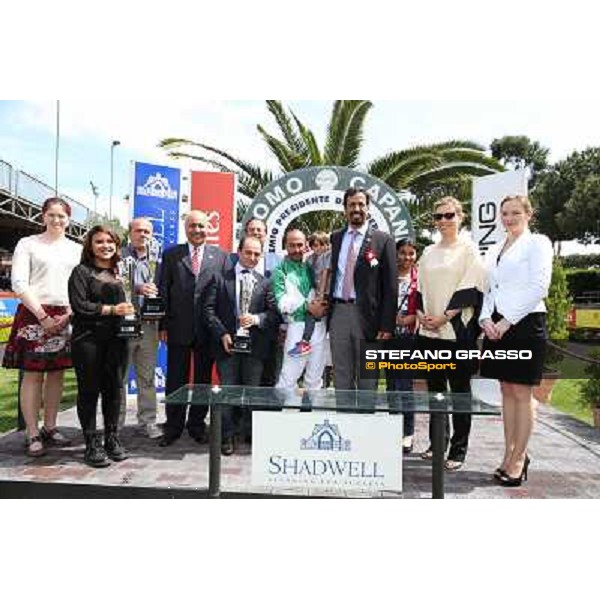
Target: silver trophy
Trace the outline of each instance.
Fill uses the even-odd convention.
[[[240,282],[240,290],[239,303],[240,315],[245,315],[249,314],[250,305],[255,283],[254,277],[249,273],[243,273]],[[247,354],[251,353],[251,339],[249,330],[240,326],[235,334],[233,342],[233,351],[237,353],[242,353]]]
[[[125,257],[120,260],[118,264],[118,272],[124,290],[126,303],[132,303],[134,284],[134,270],[135,264],[132,257]],[[135,312],[134,314],[122,316],[120,319],[117,333],[117,337],[122,338],[139,338],[142,334],[141,323],[139,315]]]
[[[157,296],[144,296],[141,312],[141,316],[145,319],[160,319],[166,315],[164,301],[161,297]],[[146,254],[150,269],[151,280],[153,283],[156,279],[156,272],[159,261],[160,253],[160,244],[156,238],[152,237],[146,245]]]

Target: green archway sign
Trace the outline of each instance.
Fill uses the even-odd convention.
[[[323,166],[306,168],[294,171],[271,183],[260,191],[247,209],[243,221],[244,226],[249,219],[257,218],[266,222],[268,230],[268,243],[265,251],[276,252],[281,251],[284,232],[293,220],[300,216],[313,212],[327,210],[343,212],[343,194],[348,187],[363,187],[368,191],[372,199],[370,206],[370,222],[373,227],[389,233],[397,240],[403,238],[415,238],[409,213],[405,203],[392,188],[382,181],[370,175],[344,167]]]

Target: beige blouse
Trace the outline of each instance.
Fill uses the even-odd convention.
[[[453,245],[446,247],[438,243],[425,248],[418,265],[418,290],[421,296],[423,313],[433,316],[442,316],[447,309],[462,309],[458,317],[465,328],[472,323],[485,287],[485,270],[476,245],[469,239],[460,237]],[[448,322],[435,331],[429,331],[420,326],[419,334],[426,337],[456,341],[456,324]]]

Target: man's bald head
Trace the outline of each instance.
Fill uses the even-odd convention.
[[[192,210],[186,215],[184,223],[186,235],[188,242],[194,246],[198,246],[204,243],[206,238],[206,227],[208,223],[208,216],[203,211],[197,210]]]

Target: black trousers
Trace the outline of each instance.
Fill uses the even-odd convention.
[[[222,385],[239,385],[256,387],[260,385],[263,368],[263,362],[260,358],[247,354],[234,354],[227,358],[221,358],[217,360],[217,368]],[[222,439],[231,438],[235,434],[250,436],[252,432],[251,408],[235,406],[222,406]]]
[[[451,440],[450,437],[449,415],[445,415],[445,448],[447,448],[449,440],[450,442],[450,448],[447,459],[459,461],[464,461],[466,457],[471,426],[471,414],[452,413],[453,434]],[[439,392],[446,393],[448,384],[452,392],[470,393],[470,377],[454,377],[450,375],[445,377],[436,377],[428,380],[427,384],[429,392]],[[430,446],[432,437],[432,425],[430,419],[429,428]]]
[[[77,409],[79,420],[84,433],[94,432],[96,428],[96,418],[98,395],[102,397],[101,404],[105,430],[117,430],[119,414],[127,360],[127,341],[115,337],[99,338],[95,332],[88,331],[80,335],[74,335],[72,342],[72,359],[77,379],[78,386]]]
[[[166,395],[170,394],[189,383],[190,361],[193,354],[194,360],[194,384],[207,384],[211,382],[211,373],[214,362],[214,355],[208,346],[190,345],[186,346],[167,344],[167,362]],[[166,421],[164,427],[164,435],[169,437],[176,438],[180,437],[186,425],[186,414],[189,408],[185,405],[166,404]],[[205,433],[206,427],[205,418],[208,412],[208,406],[190,405],[187,417],[187,428],[191,437],[196,438],[202,437]]]
[[[445,415],[445,449],[450,442],[448,460],[464,461],[466,457],[471,427],[471,414],[453,413],[452,418],[453,433],[450,439],[450,428],[448,415]],[[428,375],[427,381],[428,391],[433,392],[448,393],[448,386],[451,392],[458,393],[470,393],[471,370],[469,365],[465,364],[456,371],[436,371]],[[432,339],[421,337],[418,342],[418,347],[437,350],[444,350],[456,348],[456,344],[450,341]],[[430,418],[429,428],[430,446],[432,437],[432,426]]]

